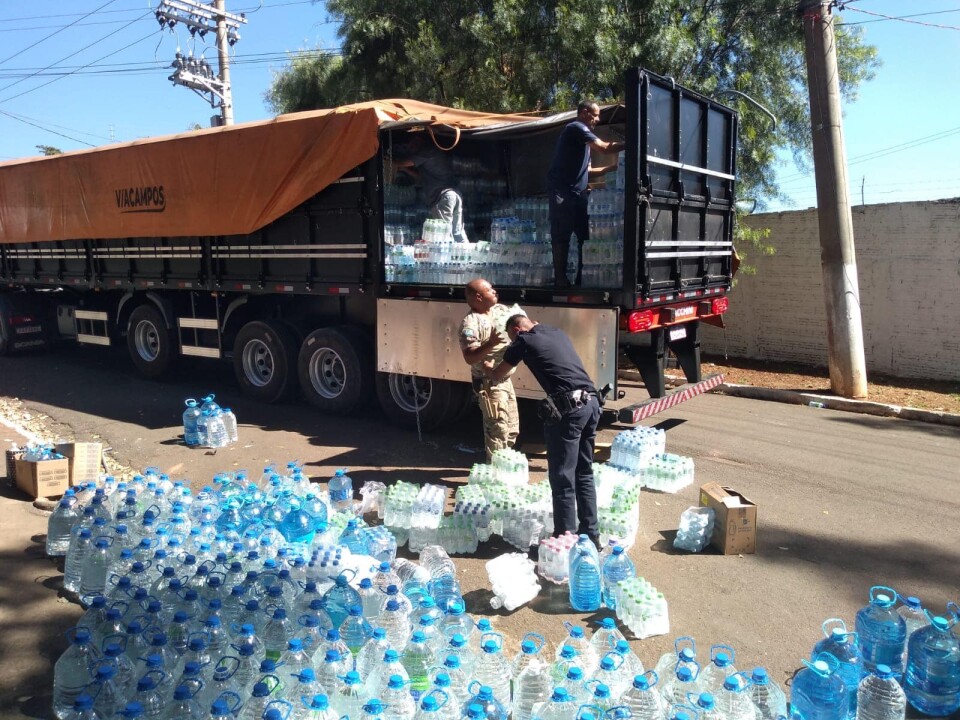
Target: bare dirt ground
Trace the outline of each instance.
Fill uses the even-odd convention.
[[[770,388],[793,390],[831,395],[828,369],[737,359],[710,358],[703,361],[702,367],[704,375],[720,372],[726,377],[724,382]],[[907,379],[887,377],[880,375],[868,375],[868,400],[908,407],[954,413],[960,413],[960,379],[955,382]]]

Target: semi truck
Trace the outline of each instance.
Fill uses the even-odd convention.
[[[376,398],[385,415],[394,421],[429,429],[451,421],[471,408],[469,368],[460,355],[457,329],[467,311],[462,287],[471,277],[486,276],[499,290],[501,301],[568,332],[597,386],[614,390],[607,412],[630,424],[719,384],[723,378],[700,375],[699,335],[702,323],[721,324],[732,282],[737,115],[734,110],[644,69],[625,71],[623,102],[602,107],[597,135],[626,142],[619,166],[591,195],[591,239],[582,246],[585,266],[579,287],[554,287],[546,214],[545,179],[558,134],[576,115],[571,111],[545,117],[467,111],[410,100],[386,100],[279,116],[269,120],[215,128],[0,164],[0,355],[50,349],[65,341],[104,346],[126,345],[132,365],[147,378],[168,376],[185,356],[230,362],[242,393],[266,403],[300,394],[323,412],[348,415]],[[421,191],[396,172],[396,160],[412,133],[426,133],[457,171],[471,243],[452,243],[432,231]],[[631,405],[619,403],[618,365],[625,361],[638,369],[651,399]],[[688,383],[667,395],[663,369],[673,353]],[[538,397],[541,389],[522,367],[513,380],[520,397]]]

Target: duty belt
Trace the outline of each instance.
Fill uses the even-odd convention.
[[[550,398],[554,403],[561,414],[564,415],[577,409],[581,408],[588,403],[591,396],[596,396],[596,394],[582,389],[577,390],[561,392],[551,395]]]

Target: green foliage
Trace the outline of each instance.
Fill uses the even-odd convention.
[[[779,148],[789,148],[799,163],[809,162],[810,133],[802,21],[789,0],[444,0],[326,0],[327,9],[339,28],[343,57],[312,53],[294,54],[289,67],[277,75],[266,101],[280,113],[377,98],[408,97],[458,107],[494,111],[547,111],[568,109],[585,96],[607,103],[622,99],[622,72],[627,67],[642,66],[735,107],[741,113],[738,164],[739,196],[757,199],[761,210],[765,202],[781,196],[771,173]],[[858,85],[871,78],[878,64],[875,48],[865,44],[860,31],[846,28],[838,20],[837,37],[842,90],[847,99],[854,99]],[[752,104],[727,89],[746,94],[777,115],[777,125]]]
[[[734,230],[734,245],[741,263],[739,273],[745,275],[756,275],[757,267],[749,263],[749,258],[755,254],[766,255],[773,255],[776,251],[775,247],[768,243],[770,232],[770,228],[756,228],[748,226],[743,222],[742,218],[738,213]]]
[[[54,146],[46,145],[35,145],[36,149],[44,156],[51,156],[63,154],[63,152],[61,149]]]

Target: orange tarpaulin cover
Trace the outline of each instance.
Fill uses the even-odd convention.
[[[421,121],[465,130],[531,120],[523,115],[496,115],[453,109],[410,100],[386,100],[281,116],[271,120],[204,130],[52,156],[0,163],[0,243],[106,238],[212,236],[251,233],[293,209],[375,154],[380,124],[396,121]]]

